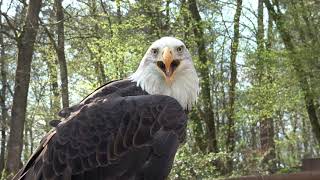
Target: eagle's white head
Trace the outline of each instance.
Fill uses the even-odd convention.
[[[185,110],[190,110],[192,106],[195,102],[199,91],[199,80],[193,64],[191,55],[183,42],[173,37],[163,37],[152,44],[144,56],[137,70],[128,78],[137,83],[137,85],[150,94],[168,95],[176,99]]]

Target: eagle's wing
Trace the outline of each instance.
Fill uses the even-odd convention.
[[[144,91],[133,82],[131,80],[125,79],[123,80],[119,80],[111,81],[103,85],[95,90],[78,103],[70,107],[65,108],[58,112],[58,115],[63,118],[68,118],[68,117],[71,113],[76,111],[78,110],[85,104],[91,103],[93,101],[97,98],[102,97],[104,97],[108,95],[119,96],[132,96],[143,95],[147,95],[148,93]]]
[[[169,174],[174,157],[179,144],[185,137],[185,133],[187,117],[179,103],[173,98],[167,96],[157,95],[146,95],[142,96],[137,96],[119,97],[115,99],[101,98],[97,98],[93,101],[83,106],[77,111],[73,113],[64,121],[57,126],[55,131],[52,131],[42,143],[41,148],[34,155],[21,173],[25,180],[34,179],[90,179],[94,180],[105,179],[165,179]]]
[[[118,89],[117,85],[120,84],[127,84],[122,82],[126,82],[122,80],[113,80],[115,81],[110,81],[94,90],[93,92],[88,95],[79,103],[74,105],[70,107],[63,108],[62,110],[58,112],[58,115],[63,118],[67,118],[70,114],[70,113],[75,111],[79,109],[79,108],[84,102],[85,101],[89,99],[94,98],[98,96],[104,96],[112,93]]]

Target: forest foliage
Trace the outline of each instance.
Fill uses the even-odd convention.
[[[1,0],[0,32],[1,58],[0,106],[1,134],[0,171],[15,172],[28,158],[34,151],[42,137],[50,130],[49,121],[58,118],[57,113],[62,108],[79,102],[88,94],[108,81],[125,78],[135,71],[149,45],[155,40],[165,36],[174,36],[184,41],[192,55],[201,81],[201,91],[197,104],[189,114],[187,141],[179,148],[169,179],[208,179],[238,175],[283,173],[299,170],[303,158],[319,157],[320,150],[320,2],[316,0],[175,0],[81,0],[77,1],[65,0],[32,1],[20,0]],[[29,75],[23,74],[21,78],[30,79],[30,83],[21,86],[28,98],[17,98],[19,90],[16,84],[18,75],[17,68],[27,73],[26,56],[20,54],[32,45]],[[25,117],[17,117],[16,112],[21,115],[22,103],[26,103]],[[20,57],[22,65],[18,65]],[[36,13],[37,5],[40,11]],[[22,147],[14,150],[15,146]]]

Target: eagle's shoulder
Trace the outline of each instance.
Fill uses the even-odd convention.
[[[60,117],[65,118],[69,116],[71,112],[74,112],[81,108],[84,105],[89,103],[93,101],[97,98],[100,98],[108,96],[109,98],[120,97],[133,96],[142,95],[146,95],[148,94],[135,84],[137,83],[132,81],[128,79],[124,79],[122,80],[117,80],[111,81],[101,86],[95,90],[78,103],[70,107],[62,109],[58,114]]]

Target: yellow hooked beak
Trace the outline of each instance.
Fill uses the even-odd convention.
[[[165,47],[163,51],[162,58],[163,58],[163,62],[165,65],[165,73],[166,77],[171,77],[172,73],[173,73],[173,69],[171,68],[171,64],[173,61],[173,57],[172,50],[170,48],[166,47]]]
[[[169,85],[173,82],[175,73],[178,66],[179,66],[180,62],[180,60],[178,59],[174,59],[174,56],[173,51],[171,48],[165,47],[162,52],[162,56],[160,57],[160,61],[157,61],[157,65],[160,70],[164,73],[164,77],[165,79],[167,84]]]

